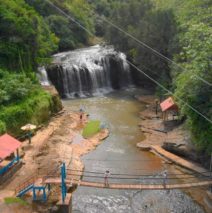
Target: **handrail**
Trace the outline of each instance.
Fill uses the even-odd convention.
[[[23,181],[25,182],[23,182],[16,187],[15,190],[15,194],[16,194],[21,191],[23,190],[28,186],[34,184],[34,183],[37,179],[37,175],[35,176],[33,175],[28,177]]]
[[[48,177],[52,177],[54,173],[54,177],[58,177],[55,174],[58,169],[58,166],[56,167],[52,170],[50,171],[46,171],[48,172],[42,175],[37,172],[37,173],[28,177],[21,183],[15,188],[15,192],[16,194],[22,190],[23,190],[28,186],[34,184],[38,178],[42,178],[42,182],[44,182]]]
[[[57,177],[57,173],[59,166],[57,166],[53,169],[46,172],[48,173],[45,173],[42,177],[42,182],[44,182],[47,178],[52,177],[52,176]]]

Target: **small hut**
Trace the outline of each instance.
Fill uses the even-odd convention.
[[[0,136],[0,181],[1,183],[1,178],[10,171],[18,164],[19,164],[20,159],[19,154],[19,149],[21,145],[21,142],[20,142],[11,136],[7,134],[3,134],[5,135]]]
[[[174,116],[178,115],[178,113],[179,109],[177,105],[174,101],[172,97],[170,97],[168,98],[161,103],[160,102],[160,106],[162,111],[162,116],[163,120],[168,120],[170,114],[171,114],[173,119],[174,119]]]

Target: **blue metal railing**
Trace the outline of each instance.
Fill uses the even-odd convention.
[[[18,162],[19,162],[20,158],[19,156],[18,156],[14,158],[11,162],[1,169],[0,170],[0,175],[2,175],[8,171],[12,166]]]

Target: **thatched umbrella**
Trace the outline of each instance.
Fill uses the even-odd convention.
[[[32,131],[31,133],[31,131],[37,128],[37,126],[32,124],[26,124],[26,125],[21,127],[21,130],[27,131],[29,133],[27,134],[29,139],[29,144],[31,144]]]

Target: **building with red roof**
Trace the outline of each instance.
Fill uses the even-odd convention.
[[[179,109],[177,105],[174,101],[172,97],[170,97],[164,100],[164,101],[160,103],[160,106],[163,114],[163,118],[165,121],[168,117],[168,113],[171,112],[172,112],[172,116],[173,114],[174,116],[173,112],[174,113],[178,113],[178,109]]]
[[[13,153],[21,146],[21,142],[18,141],[18,140],[7,134],[3,134],[5,135],[0,136],[0,160],[2,160],[9,156]]]
[[[7,134],[3,134],[5,135],[0,136],[0,177],[6,173],[9,170],[16,164],[19,162],[20,158],[19,159],[19,154],[18,150],[21,146],[21,142],[11,136]],[[12,160],[7,160],[8,157],[12,158]]]

